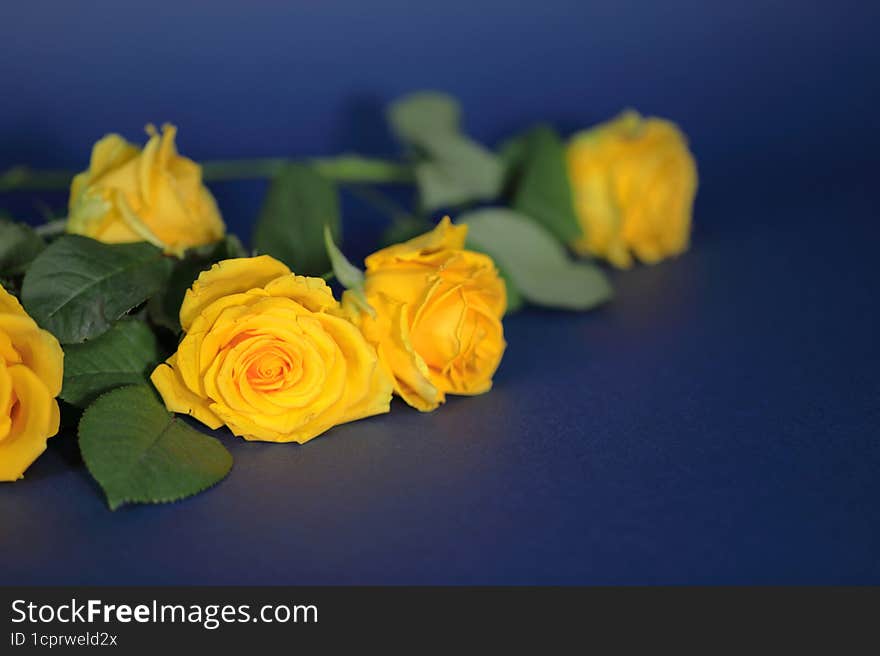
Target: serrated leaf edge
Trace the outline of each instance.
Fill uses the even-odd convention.
[[[229,467],[222,477],[208,485],[200,488],[189,494],[167,498],[159,498],[147,500],[125,497],[117,499],[112,499],[110,494],[105,489],[91,469],[87,460],[82,452],[81,439],[81,428],[82,422],[91,407],[103,398],[120,390],[132,387],[148,387],[145,385],[125,385],[105,392],[95,398],[83,412],[77,425],[77,444],[86,469],[93,480],[101,489],[112,512],[127,504],[169,504],[198,495],[207,490],[217,485],[226,479],[234,466],[234,459],[224,445],[230,461]],[[222,444],[217,438],[198,431],[206,438],[213,439]],[[174,415],[172,421],[182,421],[173,413],[169,413]]]

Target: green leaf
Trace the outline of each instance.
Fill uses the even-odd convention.
[[[518,179],[528,154],[529,133],[524,133],[513,136],[504,141],[498,148],[498,155],[505,171],[505,188],[511,187]]]
[[[514,209],[532,218],[548,230],[561,242],[566,244],[581,236],[582,231],[573,207],[573,195],[568,175],[564,145],[553,129],[547,126],[539,126],[531,131],[526,138],[524,159],[512,203]],[[511,145],[507,156],[514,163],[518,155],[515,148],[524,146]]]
[[[334,243],[329,227],[325,227],[324,233],[325,245],[336,278],[346,289],[352,292],[358,305],[375,318],[375,311],[367,301],[364,289],[364,274],[360,269],[351,264]]]
[[[145,323],[135,320],[123,320],[102,335],[85,343],[69,345],[65,349],[63,388],[60,396],[64,401],[81,408],[85,407],[103,393],[122,386],[147,383],[149,373],[161,358],[155,336]]]
[[[444,207],[452,207],[475,201],[487,201],[497,197],[502,187],[504,171],[496,156],[481,145],[463,136],[449,135],[430,139],[426,148],[429,158],[416,164],[415,173],[422,204],[426,211],[431,211]]]
[[[25,224],[12,222],[4,219],[0,219],[0,276],[13,276],[22,274],[28,266],[40,253],[45,248],[45,244],[41,237],[31,228]]]
[[[457,135],[460,131],[460,120],[461,112],[459,103],[452,97],[443,93],[431,91],[422,91],[409,94],[391,103],[388,109],[388,118],[392,128],[399,139],[406,143],[420,145],[425,138],[438,135]]]
[[[383,233],[381,239],[381,243],[383,247],[403,242],[425,233],[433,229],[434,224],[422,217],[408,217],[395,220]]]
[[[348,260],[335,244],[329,228],[325,226],[324,232],[325,246],[332,265],[334,274],[341,284],[348,289],[358,289],[363,290],[364,282],[364,275],[362,271],[350,263]]]
[[[443,207],[457,206],[468,202],[494,199],[500,192],[504,175],[504,169],[498,157],[488,149],[464,135],[460,129],[460,110],[457,102],[451,97],[435,92],[419,92],[405,97],[391,104],[388,111],[388,118],[393,131],[401,141],[414,148],[418,158],[415,168],[415,173],[423,209],[430,211]]]
[[[150,387],[140,385],[116,389],[102,396],[85,411],[79,425],[79,445],[86,466],[105,492],[110,508],[114,510],[126,503],[164,503],[178,500],[200,492],[222,480],[232,468],[232,457],[220,441],[201,433],[167,411]]]
[[[334,237],[338,239],[340,234],[340,211],[338,193],[335,185],[308,166],[297,164],[291,164],[284,167],[273,181],[267,195],[254,234],[253,243],[256,253],[271,255],[282,261],[298,274],[320,276],[330,269],[330,263],[323,241],[324,225],[329,226]]]
[[[197,254],[204,254],[209,258],[218,261],[228,259],[232,259],[249,257],[249,253],[238,237],[232,234],[227,234],[221,241],[192,249]]]
[[[6,292],[18,298],[20,297],[20,291],[17,285],[17,279],[6,277],[0,276],[0,286],[2,286]]]
[[[25,308],[40,326],[50,331],[64,344],[79,343],[102,334],[129,311],[150,298],[165,285],[171,266],[170,259],[164,257],[160,250],[146,243],[106,244],[81,236],[65,235],[51,244],[37,257],[28,270],[23,282],[22,299]]]
[[[565,250],[546,230],[526,216],[505,208],[488,208],[460,216],[459,221],[469,224],[468,242],[473,248],[490,254],[510,278],[525,299],[539,305],[576,310],[587,310],[609,299],[611,295],[611,288],[604,273],[594,265],[570,260]]]
[[[505,314],[509,315],[519,311],[525,305],[525,300],[508,273],[503,268],[498,266],[500,277],[505,281],[507,300],[507,306]]]
[[[510,315],[522,309],[526,302],[510,275],[500,264],[496,258],[493,258],[500,277],[504,281],[506,289],[507,301],[506,315]],[[475,243],[470,239],[467,247],[472,250],[485,253],[491,256],[491,254]]]
[[[157,324],[177,333],[181,331],[179,320],[179,312],[186,292],[202,272],[209,269],[217,262],[228,259],[247,257],[247,252],[237,237],[228,234],[224,239],[216,243],[187,250],[180,259],[175,262],[166,286],[161,293],[151,299],[148,308],[151,319]]]

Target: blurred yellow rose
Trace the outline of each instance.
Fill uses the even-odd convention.
[[[163,249],[166,253],[179,255],[188,248],[218,241],[225,235],[225,226],[212,195],[203,184],[201,167],[191,160],[178,155],[175,144],[176,127],[164,124],[161,135],[151,126],[146,126],[150,138],[143,150],[115,134],[105,136],[93,146],[89,169],[72,180],[67,231],[110,243],[147,241]]]
[[[17,300],[0,285],[0,481],[14,481],[22,477],[24,472],[45,450],[47,439],[58,432],[60,415],[56,397],[61,391],[63,372],[63,352],[56,338],[38,326],[27,314]]]
[[[378,362],[375,350],[352,323],[343,317],[338,303],[323,279],[293,275],[285,265],[269,256],[226,260],[203,272],[186,295],[180,310],[180,322],[186,334],[174,356],[153,371],[152,380],[170,411],[189,414],[213,429],[225,424],[237,435],[249,440],[304,443],[336,425],[389,411],[392,382]]]
[[[501,320],[506,308],[506,289],[491,258],[486,255],[464,249],[467,225],[453,226],[447,216],[432,232],[376,252],[366,259],[365,294],[376,316],[359,310],[350,291],[342,298],[345,306],[358,316],[364,335],[376,346],[381,361],[394,378],[396,392],[410,405],[422,411],[431,411],[445,400],[445,394],[477,395],[488,391],[506,346]]]
[[[568,169],[573,188],[575,209],[585,235],[571,245],[577,252],[605,258],[618,268],[630,268],[633,254],[643,263],[654,263],[664,258],[682,253],[689,245],[693,201],[698,181],[695,161],[687,146],[686,138],[674,123],[657,118],[644,118],[634,111],[627,111],[612,120],[575,135],[567,148]]]

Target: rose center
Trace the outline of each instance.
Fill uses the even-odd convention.
[[[302,358],[292,350],[276,348],[267,348],[255,354],[248,363],[246,369],[246,375],[251,388],[267,391],[286,389],[296,384],[302,374]]]

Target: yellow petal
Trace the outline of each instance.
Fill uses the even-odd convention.
[[[144,220],[134,212],[126,199],[125,194],[118,190],[116,190],[114,195],[116,208],[122,221],[129,230],[142,240],[150,243],[159,248],[165,249],[168,245],[160,239],[150,228]],[[122,236],[117,237],[104,231],[104,239],[115,239],[119,241],[123,241]]]
[[[421,411],[430,411],[436,409],[445,399],[443,393],[432,383],[429,369],[423,358],[418,353],[411,342],[408,318],[408,307],[382,295],[367,298],[378,311],[378,319],[364,318],[364,332],[370,341],[377,344],[377,353],[384,366],[393,375],[395,391],[410,405]]]
[[[7,435],[0,443],[0,481],[13,481],[21,478],[24,472],[45,450],[47,438],[58,432],[60,416],[57,402],[49,393],[46,387],[34,373],[24,365],[14,365],[7,370],[12,383],[17,402],[11,427]]]
[[[63,352],[56,338],[45,330],[39,329],[35,322],[26,315],[0,314],[0,333],[5,335],[10,339],[12,346],[19,355],[20,362],[32,370],[44,384],[53,398],[60,393],[63,374]]]
[[[442,250],[455,249],[463,249],[467,234],[467,224],[453,225],[447,215],[433,230],[402,243],[393,245],[372,254],[364,261],[368,270],[380,267],[389,260],[422,255]]]
[[[347,365],[347,380],[345,405],[338,423],[348,422],[389,411],[394,382],[379,365],[377,353],[356,327],[346,320],[328,315],[318,317],[324,328],[332,337],[344,355]]]
[[[687,147],[686,137],[674,123],[663,119],[642,117],[634,111],[627,111],[607,122],[574,136],[568,149],[568,168],[574,194],[575,208],[585,235],[571,245],[578,253],[599,255],[621,269],[631,266],[633,252],[644,263],[653,263],[684,250],[689,240],[691,211],[696,183],[696,169]]]
[[[289,274],[274,279],[265,286],[265,290],[269,296],[290,298],[309,310],[315,312],[319,312],[338,307],[338,303],[334,297],[331,289],[323,279]]]
[[[149,203],[141,210],[151,230],[166,246],[166,252],[180,256],[186,248],[219,240],[225,233],[225,227],[212,195],[202,184],[201,168],[192,161],[178,155],[175,144],[176,128],[170,125],[165,125],[161,136],[153,135],[142,157],[143,170],[141,174],[144,195],[148,194]]]
[[[145,240],[162,247],[166,253],[180,255],[186,248],[216,242],[225,234],[225,226],[212,196],[202,183],[201,168],[193,162],[178,155],[175,143],[176,127],[165,124],[160,135],[151,125],[146,128],[151,137],[142,151],[116,135],[108,135],[94,146],[91,169],[76,176],[72,181],[67,232],[84,235],[109,243],[121,243]]]
[[[137,174],[139,185],[139,189],[143,200],[147,205],[154,201],[154,182],[161,169],[163,162],[160,155],[167,147],[168,140],[173,146],[173,141],[176,135],[176,127],[166,130],[163,126],[163,134],[158,134],[153,125],[148,125],[146,130],[150,137],[137,161]]]
[[[462,323],[467,319],[467,306],[461,284],[444,284],[439,278],[429,289],[427,294],[420,305],[410,327],[410,338],[412,345],[430,368],[441,369],[458,357],[464,347],[461,338]]]
[[[435,282],[437,269],[446,258],[444,256],[435,263],[423,262],[403,262],[389,263],[379,268],[371,270],[365,278],[365,292],[368,297],[382,294],[413,307],[417,306],[429,287]]]
[[[281,262],[267,255],[255,257],[225,260],[216,264],[209,270],[202,273],[192,287],[186,294],[180,310],[180,322],[186,332],[202,310],[215,301],[229,295],[248,291],[255,288],[262,288],[276,278],[290,274],[290,270]]]
[[[11,376],[9,375],[7,362],[2,358],[0,358],[0,441],[6,438],[11,428],[12,424],[11,412],[16,399],[14,393]]]
[[[185,385],[178,372],[167,363],[162,363],[154,370],[151,376],[151,381],[162,397],[167,409],[172,412],[176,412],[192,416],[210,428],[215,430],[224,424],[210,409],[206,401],[195,394]]]
[[[0,284],[0,313],[9,313],[27,316],[25,311],[16,297],[7,292]]]
[[[89,172],[94,181],[109,170],[119,167],[139,154],[141,149],[117,134],[108,134],[95,144],[92,151]]]
[[[73,208],[75,204],[79,202],[81,196],[88,186],[96,182],[109,171],[119,167],[131,160],[139,154],[140,149],[127,141],[118,134],[108,134],[97,142],[93,147],[91,155],[90,165],[88,170],[75,176],[71,184],[70,207]]]
[[[465,395],[478,395],[488,392],[492,386],[492,379],[501,361],[506,345],[503,335],[503,327],[499,318],[478,302],[470,303],[465,320],[460,327],[458,334],[463,349],[458,357],[441,370],[432,369],[432,380],[436,386],[444,392]]]

